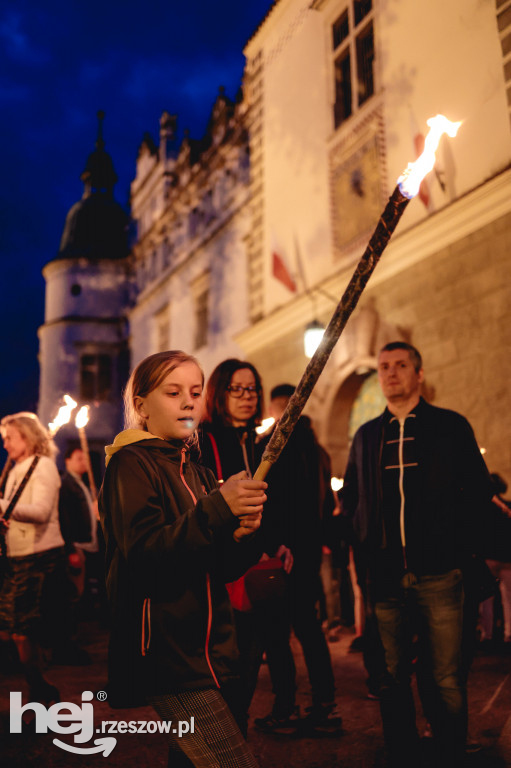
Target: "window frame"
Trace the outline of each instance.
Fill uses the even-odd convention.
[[[106,402],[111,399],[114,386],[114,359],[112,354],[103,350],[85,350],[80,353],[79,360],[79,385],[80,399],[90,402]],[[101,381],[102,377],[105,378],[106,386],[102,386]],[[88,375],[89,381],[93,385],[86,384]],[[107,365],[102,368],[102,363],[106,362]],[[84,362],[90,358],[90,362]]]
[[[329,20],[328,36],[333,86],[332,111],[333,127],[336,132],[350,118],[356,115],[369,100],[376,95],[376,80],[375,63],[376,55],[375,32],[375,0],[372,0],[370,10],[355,24],[355,0],[347,0]],[[360,41],[372,35],[371,81],[372,91],[361,99],[360,92],[361,82],[367,83],[366,77],[362,81],[360,45]],[[350,74],[349,97],[349,114],[345,114],[346,110],[347,98],[342,102],[339,96],[343,91],[337,84],[337,76],[338,66],[341,60],[344,64],[344,70],[348,69]],[[344,15],[347,15],[347,32],[335,46],[336,34],[336,26],[340,26]]]

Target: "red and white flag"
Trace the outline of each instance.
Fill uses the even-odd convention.
[[[272,252],[272,266],[273,276],[283,284],[287,289],[293,293],[297,291],[297,287],[295,282],[282,257],[275,251]]]

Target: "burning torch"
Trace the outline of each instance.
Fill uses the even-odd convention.
[[[49,433],[52,438],[55,436],[59,429],[70,421],[72,411],[77,407],[77,402],[72,397],[65,393],[64,397],[65,405],[60,407],[54,421],[49,423],[48,426]]]
[[[97,491],[93,473],[89,450],[88,442],[85,431],[85,427],[88,423],[89,419],[89,406],[84,405],[79,410],[75,418],[75,425],[78,430],[80,441],[80,445],[85,457],[87,468],[87,473],[89,481],[89,487],[91,496],[94,502],[97,500]]]
[[[254,475],[254,479],[264,479],[272,465],[277,461],[333,349],[341,334],[402,215],[410,200],[417,195],[422,180],[434,167],[436,150],[443,132],[451,137],[455,136],[461,124],[452,122],[440,114],[426,121],[430,129],[425,141],[424,151],[414,163],[410,163],[398,180],[395,188],[379,220],[367,247],[359,262],[351,279],[325,331],[322,341],[311,359],[272,436],[263,454],[261,462]]]

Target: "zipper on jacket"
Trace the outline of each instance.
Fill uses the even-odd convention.
[[[245,432],[242,436],[240,440],[241,447],[245,466],[245,468],[249,478],[252,479],[252,472],[250,466],[246,447],[247,433]]]
[[[404,472],[403,449],[405,418],[399,418],[399,438],[398,451],[399,473],[400,512],[400,526],[401,540],[406,568],[406,558],[405,549],[406,545],[405,526],[405,506],[404,483]]]
[[[206,586],[208,606],[208,616],[205,649],[205,656],[208,667],[215,682],[216,686],[220,689],[220,685],[212,666],[209,653],[209,646],[212,624],[212,603],[210,577],[209,572],[206,575]],[[183,483],[190,494],[194,504],[197,504],[197,499],[185,479],[184,474],[184,467],[186,451],[183,447],[181,454],[180,476]]]
[[[404,568],[406,573],[408,571],[408,567],[406,551],[405,520],[405,505],[404,482],[404,464],[403,453],[404,431],[406,417],[399,419],[399,437],[398,452],[399,474],[400,509],[400,529]]]

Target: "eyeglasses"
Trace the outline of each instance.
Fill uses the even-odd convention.
[[[258,391],[257,387],[251,386],[232,385],[227,387],[227,391],[235,398],[241,398],[245,392],[247,393],[250,398],[258,396]]]

